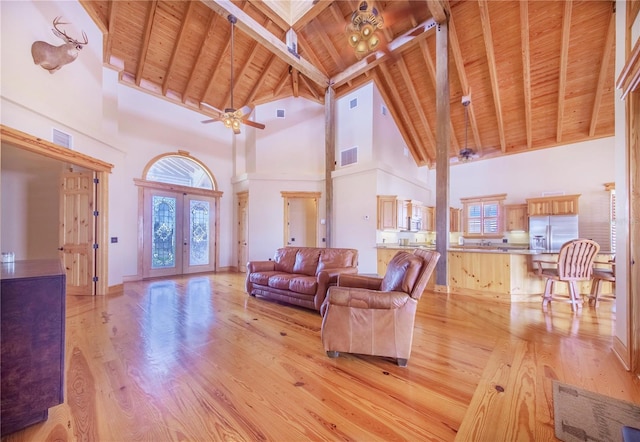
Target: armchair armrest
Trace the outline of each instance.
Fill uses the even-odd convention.
[[[320,310],[326,296],[328,288],[332,285],[338,284],[337,283],[339,275],[342,275],[352,273],[357,273],[357,267],[342,267],[338,268],[326,268],[317,273],[317,280],[318,286],[314,300],[315,309]]]
[[[399,291],[393,291],[385,292],[360,288],[333,286],[329,289],[325,303],[353,308],[368,309],[385,309],[387,310],[399,308],[405,305],[411,298],[409,294]]]
[[[354,274],[343,274],[338,277],[337,285],[341,287],[348,287],[361,288],[373,290],[379,290],[381,286],[382,280],[384,278],[378,277]]]

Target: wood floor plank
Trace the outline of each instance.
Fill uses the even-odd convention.
[[[623,369],[611,351],[615,314],[610,303],[602,303],[597,310],[586,305],[578,315],[571,312],[569,304],[553,304],[545,314],[539,302],[508,304],[468,296],[425,292],[418,307],[411,358],[405,369],[389,358],[344,354],[334,359],[326,357],[320,338],[322,317],[317,312],[248,296],[244,291],[244,274],[221,273],[125,283],[122,293],[93,298],[69,296],[67,300],[65,378],[65,403],[50,409],[48,420],[4,437],[3,441],[135,441],[142,440],[165,441],[199,440],[270,441],[333,440],[352,441],[431,440],[437,441],[554,440],[552,383],[555,379],[622,400],[640,403],[640,382]]]

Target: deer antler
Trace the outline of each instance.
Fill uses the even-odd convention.
[[[69,43],[73,43],[82,46],[88,44],[88,38],[85,32],[82,31],[83,40],[85,41],[81,42],[68,36],[65,31],[58,28],[58,25],[64,25],[69,23],[60,21],[62,17],[60,15],[54,19],[53,23],[54,29],[52,30],[55,35]]]

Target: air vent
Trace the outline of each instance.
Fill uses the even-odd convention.
[[[53,127],[52,134],[52,142],[55,144],[71,149],[73,140],[71,135],[54,128]]]
[[[341,166],[346,166],[348,165],[357,163],[357,159],[358,147],[356,146],[345,150],[342,150],[340,156],[341,162]]]
[[[383,116],[387,116],[388,114],[388,109],[385,105],[381,105],[381,113]]]
[[[285,118],[285,110],[283,109],[277,109],[276,112],[276,117],[279,118]]]
[[[353,98],[355,99],[350,100],[349,104],[349,108],[352,109],[356,108],[358,106],[358,102],[357,98]]]

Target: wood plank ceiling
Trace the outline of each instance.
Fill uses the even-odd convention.
[[[435,166],[436,93],[435,88],[435,30],[427,0],[399,0],[374,2],[384,19],[381,35],[387,49],[359,61],[347,41],[345,26],[360,1],[307,0],[310,9],[292,24],[269,7],[269,2],[255,0],[143,1],[81,0],[82,5],[104,33],[104,64],[119,71],[121,82],[214,117],[201,101],[220,109],[230,106],[230,12],[238,18],[234,40],[234,107],[263,104],[293,95],[323,104],[328,83],[332,83],[338,98],[368,82],[375,81],[418,166]],[[611,1],[450,1],[443,4],[449,12],[449,68],[451,107],[451,159],[457,162],[460,149],[468,146],[482,159],[610,136],[614,134],[614,94],[615,4]],[[291,27],[296,34],[298,58],[286,49],[286,33]],[[462,96],[471,96],[466,126]]]

